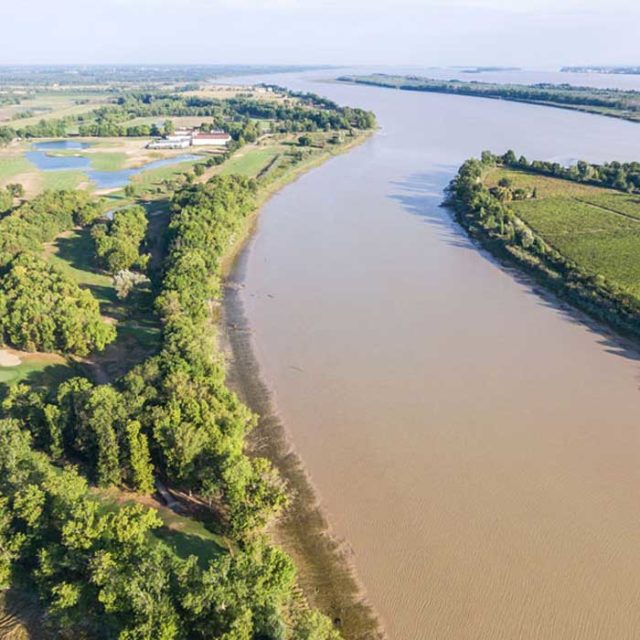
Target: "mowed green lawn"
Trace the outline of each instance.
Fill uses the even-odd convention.
[[[223,536],[214,533],[205,526],[202,521],[175,512],[164,506],[150,504],[148,500],[131,499],[132,494],[121,492],[113,488],[107,489],[94,489],[94,494],[99,501],[102,509],[106,512],[111,512],[124,503],[129,504],[141,503],[144,507],[154,509],[162,522],[161,526],[150,534],[151,539],[161,540],[171,548],[177,557],[185,559],[192,555],[197,557],[202,568],[206,568],[211,560],[222,554],[226,554],[232,549],[231,542]]]
[[[66,170],[60,171],[44,171],[38,172],[42,177],[42,190],[73,190],[83,183],[88,182],[88,178],[86,174],[80,171]]]
[[[127,155],[125,153],[117,152],[95,152],[90,154],[86,154],[90,159],[92,168],[98,171],[116,171],[122,169],[127,159]]]
[[[583,269],[595,275],[600,274],[640,299],[640,197],[607,189],[590,187],[552,178],[518,172],[506,171],[500,174],[492,173],[491,179],[496,181],[503,175],[509,178],[515,186],[537,187],[538,195],[536,199],[511,202],[512,206],[518,215],[550,244],[568,258],[574,261]]]
[[[179,173],[183,173],[193,165],[203,161],[204,157],[193,160],[188,160],[174,164],[165,166],[150,170],[144,171],[134,176],[131,180],[131,184],[138,189],[150,189],[161,184],[165,180],[173,178]]]
[[[4,182],[16,175],[30,171],[34,169],[33,165],[21,154],[14,154],[0,157],[0,182]]]
[[[98,272],[94,263],[94,244],[88,227],[60,235],[53,244],[53,249],[48,255],[49,262],[81,286],[112,289],[112,278],[107,274]]]
[[[275,146],[253,148],[243,153],[238,154],[226,161],[222,167],[221,173],[225,175],[230,174],[234,174],[252,177],[256,176],[281,152],[279,148]]]
[[[27,383],[37,388],[51,388],[78,373],[74,367],[62,358],[49,357],[31,354],[20,365],[8,367],[0,366],[0,400],[2,399],[9,386],[21,382]]]

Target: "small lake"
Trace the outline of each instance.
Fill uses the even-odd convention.
[[[195,154],[185,154],[150,162],[139,167],[112,171],[100,171],[91,169],[91,158],[83,155],[67,155],[61,156],[51,155],[52,151],[84,150],[91,145],[86,142],[67,140],[33,143],[32,150],[25,152],[25,158],[42,171],[82,171],[100,189],[120,188],[128,184],[132,177],[142,172],[198,159],[203,157]]]

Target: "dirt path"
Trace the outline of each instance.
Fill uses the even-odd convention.
[[[19,356],[5,349],[0,349],[0,366],[5,367],[14,367],[20,365],[22,361]]]

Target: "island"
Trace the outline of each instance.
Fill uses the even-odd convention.
[[[449,186],[447,202],[452,207],[459,222],[468,233],[495,256],[518,266],[551,291],[599,321],[607,324],[619,332],[637,339],[640,333],[640,163],[613,162],[601,165],[581,161],[569,168],[553,162],[532,161],[509,151],[501,156],[484,151],[481,158],[466,160]]]
[[[629,75],[636,75],[640,74],[640,66],[586,66],[565,66],[560,69],[561,72],[580,73],[616,74]]]
[[[129,638],[308,638],[334,640],[375,623],[367,607],[348,590],[329,606],[315,588],[302,589],[292,557],[272,540],[273,521],[292,501],[291,491],[270,460],[252,453],[249,441],[259,419],[227,385],[225,358],[216,339],[222,284],[228,264],[250,233],[257,210],[269,195],[301,173],[364,140],[375,128],[374,114],[275,86],[230,86],[206,82],[199,71],[171,69],[157,81],[127,67],[125,80],[95,69],[87,83],[66,83],[64,73],[39,84],[17,73],[3,89],[4,111],[0,111],[0,314],[0,578],[5,624],[25,625],[54,637]]]
[[[378,74],[341,76],[338,81],[402,90],[439,93],[504,100],[549,106],[626,119],[635,122],[640,121],[640,91],[607,89],[559,84],[542,83],[529,85],[434,79],[417,76],[402,76],[377,73]]]

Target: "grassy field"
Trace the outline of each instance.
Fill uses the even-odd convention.
[[[59,380],[59,376],[55,374],[54,370],[61,371],[60,367],[67,368],[62,360],[56,363],[51,361],[50,357],[44,358],[35,356],[14,367],[8,367],[0,366],[0,385],[5,384],[13,384],[24,380],[45,379],[52,381],[53,377]]]
[[[13,353],[19,356],[22,362],[16,366],[0,366],[0,400],[4,396],[9,386],[23,381],[38,388],[51,388],[77,373],[76,368],[62,357],[52,354],[24,353],[12,350]]]
[[[250,149],[243,153],[242,151],[227,161],[223,166],[221,172],[223,174],[237,174],[252,177],[257,176],[276,156],[282,152],[280,145],[272,145],[264,147],[258,147]]]
[[[165,525],[154,534],[166,542],[180,558],[186,559],[191,555],[198,557],[202,567],[206,567],[210,561],[217,556],[228,551],[228,542],[222,537],[208,530],[201,521],[179,515],[168,509],[162,509],[157,512]]]
[[[204,569],[211,559],[229,551],[230,543],[226,538],[211,531],[201,521],[187,515],[182,515],[166,507],[153,497],[141,495],[111,487],[107,489],[94,488],[92,492],[106,511],[112,511],[119,505],[136,503],[155,510],[162,521],[162,526],[151,534],[155,538],[164,541],[178,557],[185,559],[191,555],[195,555]]]
[[[0,124],[19,128],[39,123],[42,119],[46,120],[87,113],[108,102],[108,96],[102,93],[88,92],[79,95],[75,93],[59,92],[43,92],[30,99],[24,100],[20,105],[10,105],[0,108]],[[26,118],[14,118],[15,114],[28,112],[32,112],[33,116]],[[88,101],[83,104],[76,104],[80,98]]]
[[[89,182],[86,174],[80,171],[64,170],[66,171],[41,171],[37,173],[41,176],[41,190],[77,189],[81,184]]]
[[[91,161],[92,168],[98,171],[116,171],[122,169],[125,165],[127,161],[127,154],[123,152],[95,152],[89,156]]]
[[[11,155],[0,156],[0,183],[5,183],[11,180],[15,176],[30,171],[34,169],[33,165],[21,154],[12,153]]]
[[[519,217],[544,238],[546,242],[587,271],[595,275],[601,275],[640,299],[640,197],[606,189],[577,184],[568,181],[520,172],[499,169],[491,172],[487,180],[491,184],[504,177],[508,178],[514,186],[536,188],[538,196],[534,199],[512,202],[511,205]]]
[[[149,298],[151,292],[147,291],[133,304],[131,300],[118,300],[111,276],[99,270],[95,265],[93,240],[90,235],[90,230],[87,228],[62,234],[52,243],[45,247],[45,255],[49,262],[81,286],[90,290],[99,302],[102,315],[117,324],[117,340],[108,346],[104,351],[93,356],[92,362],[98,365],[104,378],[113,379],[126,372],[135,364],[142,361],[157,349],[160,341],[160,329],[155,314],[151,313]]]
[[[173,178],[176,174],[182,173],[194,164],[201,161],[201,159],[197,160],[191,160],[172,165],[161,167],[143,172],[134,176],[131,182],[135,186],[140,189],[149,189],[161,184],[164,180]]]
[[[94,247],[89,228],[85,228],[62,234],[47,249],[47,256],[51,264],[82,286],[108,288],[112,288],[111,277],[105,274],[97,272],[94,267],[93,260]],[[112,301],[112,296],[110,295],[102,301]]]

